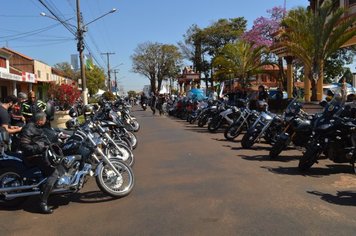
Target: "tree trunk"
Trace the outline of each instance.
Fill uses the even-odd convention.
[[[312,86],[311,90],[312,89],[311,101],[317,101],[317,81],[316,81],[312,78],[310,78],[311,82],[311,88]]]
[[[150,80],[151,92],[156,93],[156,81],[153,79]]]
[[[287,85],[285,77],[286,77],[284,72],[283,59],[282,57],[278,57],[279,74],[281,84],[283,85],[283,90],[286,90]]]

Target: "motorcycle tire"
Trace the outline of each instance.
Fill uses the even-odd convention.
[[[0,170],[0,188],[4,188],[8,187],[19,186],[23,185],[22,177],[21,176],[20,171],[15,168],[4,168]],[[5,197],[1,195],[0,196],[0,206],[6,208],[15,208],[21,205],[27,198],[28,197],[20,197],[12,199],[5,199]]]
[[[318,149],[312,145],[309,145],[301,158],[300,157],[298,168],[301,171],[305,171],[311,168],[311,166],[315,163],[316,163],[318,156],[320,155]]]
[[[113,144],[109,144],[105,149],[105,154],[110,158],[117,158],[119,159],[131,167],[133,166],[135,161],[134,156],[129,147],[120,143],[116,143],[119,147],[119,151]]]
[[[202,119],[199,119],[198,124],[199,127],[204,127],[208,120],[208,116],[206,115],[200,118]]]
[[[243,137],[241,141],[241,145],[244,149],[248,149],[252,147],[253,146],[258,135],[258,133],[257,132],[249,131],[243,136]]]
[[[208,127],[209,132],[213,133],[217,131],[220,128],[222,121],[220,117],[219,118],[215,118],[210,121],[212,122],[209,122]]]
[[[133,131],[136,132],[138,132],[140,128],[140,125],[137,120],[132,120],[130,123],[131,126]]]
[[[129,131],[127,131],[127,133],[126,137],[129,139],[133,149],[136,149],[138,144],[138,142],[137,138],[135,134]]]
[[[227,128],[226,129],[224,133],[225,140],[226,139],[230,141],[234,141],[233,140],[240,135],[243,129],[243,125],[241,128],[240,125],[242,124],[238,123],[237,124],[233,124],[231,125]]]
[[[111,163],[120,173],[118,177],[108,164],[102,163],[97,167],[97,171],[98,175],[96,177],[96,182],[100,190],[104,193],[112,197],[116,198],[120,198],[128,195],[132,190],[134,186],[135,181],[134,176],[132,169],[128,165],[117,159],[110,159]]]
[[[275,144],[274,144],[270,150],[270,151],[269,155],[271,159],[277,158],[282,151],[286,148],[285,142],[284,141],[282,142],[278,140],[277,140]]]

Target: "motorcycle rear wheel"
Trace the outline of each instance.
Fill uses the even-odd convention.
[[[0,188],[10,187],[19,186],[23,185],[22,177],[21,176],[20,171],[14,168],[5,168],[0,170]],[[0,205],[1,207],[10,208],[14,208],[19,206],[28,198],[26,197],[21,197],[13,199],[5,199],[5,196],[0,195]]]
[[[134,186],[134,181],[135,183],[133,172],[131,168],[127,165],[121,161],[117,159],[110,159],[111,162],[120,173],[118,177],[108,164],[102,163],[98,168],[98,174],[96,177],[96,182],[101,191],[106,194],[112,197],[116,198],[120,198],[128,195],[132,190]]]

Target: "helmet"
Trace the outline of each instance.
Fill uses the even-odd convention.
[[[84,116],[90,115],[94,114],[94,109],[93,105],[88,105],[90,104],[86,105],[83,107],[83,112]]]
[[[19,92],[18,95],[18,99],[22,99],[27,100],[28,98],[27,94],[23,92]]]
[[[78,124],[78,123],[77,119],[70,119],[66,121],[65,125],[67,129],[74,129]]]
[[[49,145],[45,152],[45,158],[50,164],[50,165],[54,167],[59,165],[63,158],[63,153],[61,149],[58,145],[52,144],[50,145]]]
[[[78,116],[78,115],[75,108],[74,107],[71,107],[70,111],[69,109],[69,116],[73,118]]]

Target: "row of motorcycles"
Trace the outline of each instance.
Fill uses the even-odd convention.
[[[285,149],[293,147],[304,152],[297,165],[301,171],[306,171],[320,159],[324,157],[336,163],[350,163],[355,171],[356,147],[356,101],[347,102],[343,101],[341,97],[336,95],[330,102],[322,102],[323,111],[315,114],[309,114],[304,111],[302,103],[295,98],[290,100],[288,105],[282,115],[274,114],[268,110],[268,104],[262,101],[258,104],[259,110],[250,109],[250,99],[240,99],[236,106],[232,106],[222,101],[204,101],[195,103],[195,109],[185,119],[192,124],[196,123],[200,127],[206,126],[210,132],[215,132],[219,129],[224,129],[224,136],[227,140],[231,141],[235,140],[238,136],[242,135],[241,144],[242,148],[248,149],[263,139],[268,144],[271,146],[269,154],[271,159],[277,158]]]
[[[39,156],[25,156],[19,151],[14,153],[10,149],[11,139],[5,130],[0,130],[0,207],[11,207],[18,206],[30,196],[39,195],[46,179],[39,168],[31,161],[35,158],[43,158],[56,168],[60,174],[54,187],[53,194],[66,194],[78,192],[84,185],[90,177],[95,177],[98,188],[105,194],[114,198],[120,198],[129,194],[133,189],[135,182],[134,174],[132,168],[135,162],[133,151],[139,143],[135,134],[139,129],[139,124],[134,116],[130,114],[130,106],[120,100],[115,102],[101,101],[100,105],[85,105],[79,112],[74,105],[69,113],[72,118],[68,123],[67,130],[56,130],[57,142],[49,144],[44,154]],[[85,122],[78,122],[78,116],[84,114]]]

